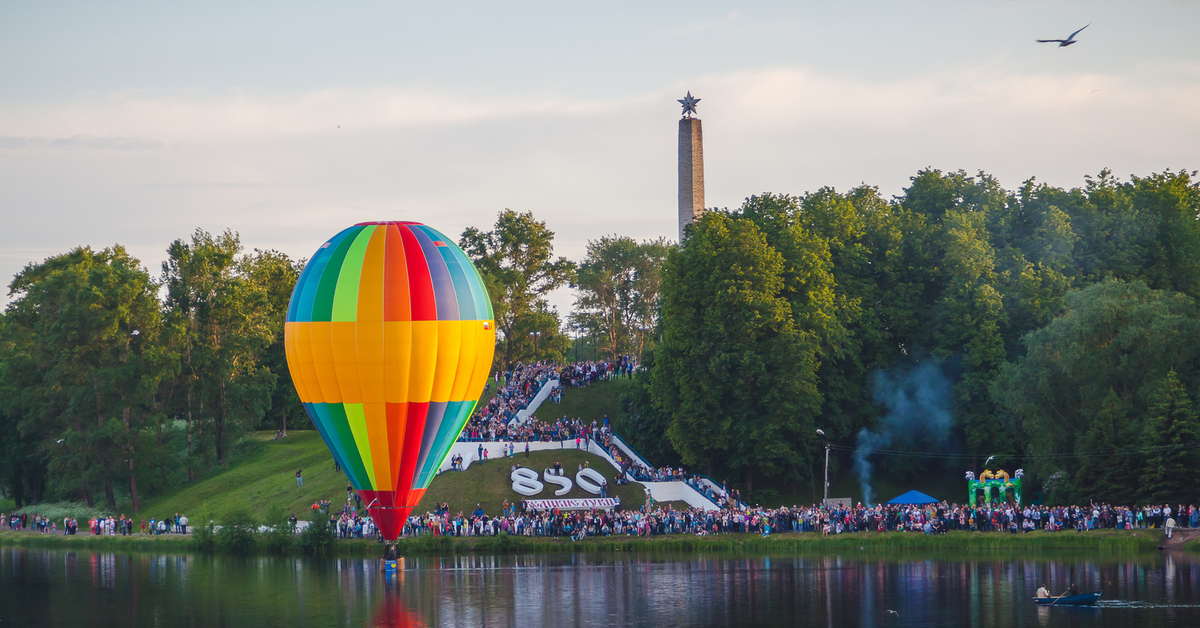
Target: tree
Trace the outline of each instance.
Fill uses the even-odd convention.
[[[629,392],[622,394],[619,401],[621,411],[614,419],[613,428],[627,443],[655,465],[677,466],[680,461],[679,455],[672,447],[670,440],[666,436],[669,426],[669,417],[655,406],[650,373],[655,369],[655,350],[646,350],[640,363],[644,370],[638,370],[633,374]]]
[[[641,356],[647,335],[657,323],[659,285],[661,281],[659,269],[667,251],[665,240],[649,241],[639,244],[629,237],[606,236],[597,241],[589,241],[585,260],[579,265],[574,286],[578,291],[572,321],[590,337],[601,338],[601,344],[614,362],[620,355],[631,351]]]
[[[797,329],[790,303],[782,294],[785,288],[784,257],[770,246],[754,221],[711,211],[696,223],[683,247],[669,252],[662,279],[662,342],[656,353],[652,381],[655,408],[669,418],[667,436],[685,464],[742,474],[747,493],[753,492],[755,477],[795,480],[806,473],[813,449],[812,422],[821,407],[816,387],[816,338]]]
[[[628,349],[633,320],[633,289],[635,272],[637,243],[629,237],[606,236],[598,240],[588,242],[586,259],[578,266],[574,286],[578,291],[572,320],[590,336],[601,338],[601,344],[613,362]]]
[[[640,363],[643,359],[658,323],[660,306],[661,268],[672,245],[668,244],[665,238],[643,241],[638,248],[638,255],[634,275],[632,314],[637,355]]]
[[[1111,390],[1131,417],[1145,416],[1157,385],[1171,370],[1194,375],[1181,379],[1186,387],[1196,385],[1194,369],[1200,358],[1200,320],[1194,300],[1182,294],[1152,290],[1143,282],[1111,279],[1066,294],[1064,311],[1047,326],[1027,333],[1022,339],[1026,354],[1002,366],[990,389],[994,400],[1023,432],[1029,453],[1062,455],[1084,450],[1079,440],[1088,433]],[[1043,478],[1058,469],[1038,457],[1025,470]]]
[[[1139,495],[1144,503],[1163,504],[1180,500],[1194,502],[1198,493],[1195,484],[1195,472],[1200,462],[1200,421],[1176,372],[1173,368],[1163,379],[1148,415],[1143,440],[1145,463],[1141,477]]]
[[[160,378],[171,369],[173,358],[158,342],[161,320],[156,288],[145,269],[119,245],[96,252],[86,246],[26,267],[9,286],[15,297],[5,318],[11,324],[6,364],[17,369],[4,369],[9,389],[19,385],[23,391],[16,400],[22,416],[18,428],[36,441],[47,462],[48,480],[54,490],[82,495],[90,505],[94,488],[103,487],[109,508],[115,509],[114,480],[124,475],[136,510],[139,503],[136,460],[154,443],[140,436],[153,411],[153,399]]]
[[[483,232],[471,226],[462,233],[459,245],[477,266],[491,297],[498,335],[497,359],[502,359],[504,368],[517,361],[534,359],[542,345],[541,338],[559,335],[557,316],[549,317],[545,297],[548,293],[567,284],[573,276],[574,264],[562,257],[553,258],[553,234],[542,221],[535,220],[531,212],[521,213],[506,209],[500,213],[492,231]]]
[[[288,307],[293,291],[304,266],[304,261],[293,261],[285,254],[272,250],[266,251],[255,249],[254,253],[241,259],[239,272],[265,296],[265,321],[271,335],[270,345],[261,353],[262,365],[278,378],[271,392],[270,411],[264,415],[264,427],[270,422],[269,429],[287,430],[290,418],[307,416],[288,371],[284,341],[284,324]]]
[[[1127,505],[1134,495],[1138,479],[1137,469],[1141,462],[1129,454],[1115,453],[1128,448],[1127,444],[1138,440],[1131,432],[1123,405],[1115,390],[1110,389],[1080,445],[1080,460],[1074,483],[1079,498],[1084,501],[1094,500]]]
[[[200,458],[210,465],[212,457],[219,463],[226,463],[229,446],[260,421],[269,407],[277,376],[262,364],[263,353],[274,339],[267,290],[247,277],[240,267],[241,244],[237,235],[228,231],[216,237],[197,229],[189,242],[177,239],[168,248],[168,259],[163,264],[163,282],[167,289],[167,316],[170,324],[180,329],[184,398],[181,406],[187,427],[188,478],[193,476],[192,462]]]

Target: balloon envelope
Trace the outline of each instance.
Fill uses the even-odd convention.
[[[285,345],[289,370],[301,401],[331,452],[367,505],[369,512],[385,539],[397,538],[411,509],[417,504],[473,411],[490,371],[495,346],[495,329],[490,299],[476,268],[454,242],[430,227],[413,222],[371,222],[352,226],[325,242],[309,260],[294,289],[285,322]]]

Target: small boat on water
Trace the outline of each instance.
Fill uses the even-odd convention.
[[[1090,592],[1076,595],[1059,597],[1033,598],[1036,604],[1046,606],[1095,606],[1101,597],[1101,591]]]

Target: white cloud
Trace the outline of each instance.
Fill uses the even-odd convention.
[[[0,103],[0,255],[0,275],[6,280],[28,261],[84,243],[99,247],[122,241],[155,270],[167,243],[197,228],[238,230],[248,248],[276,248],[303,258],[332,233],[359,220],[400,217],[427,222],[452,235],[469,225],[488,227],[502,208],[533,211],[557,232],[559,253],[580,256],[588,239],[612,232],[644,238],[675,234],[676,102],[685,87],[700,97],[705,129],[707,198],[709,206],[736,206],[747,195],[767,191],[799,193],[825,185],[845,188],[866,181],[893,195],[922,167],[991,171],[1009,188],[1034,175],[1052,185],[1073,186],[1106,165],[1121,175],[1200,165],[1200,76],[1177,70],[1171,79],[1146,86],[1129,77],[1096,73],[1025,73],[995,61],[989,65],[882,81],[861,80],[790,66],[691,77],[640,94],[610,99],[538,93],[501,98],[413,88],[325,89],[289,97],[240,91],[222,94],[128,92],[41,106]]]
[[[53,148],[73,148],[126,151],[135,150],[152,150],[162,148],[163,142],[130,137],[99,137],[83,134],[70,137],[64,137],[47,139],[43,137],[22,137],[0,136],[0,149]]]

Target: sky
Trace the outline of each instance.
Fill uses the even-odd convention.
[[[0,0],[0,276],[5,286],[24,265],[82,246],[123,245],[158,277],[168,244],[197,230],[238,232],[247,249],[274,249],[304,259],[341,228],[366,220],[416,220],[456,238],[468,225],[488,229],[503,209],[532,212],[555,232],[556,254],[579,260],[589,240],[613,233],[641,239],[675,237],[677,120],[686,91],[701,99],[707,206],[736,207],[749,195],[872,185],[892,197],[922,168],[991,173],[1011,190],[1032,176],[1053,186],[1076,187],[1105,167],[1121,177],[1200,167],[1200,0],[986,2],[964,0],[937,2],[459,2],[18,2]],[[1086,24],[1075,45],[1064,48],[1034,40],[1065,37]],[[565,315],[573,299],[566,289],[551,300]]]

